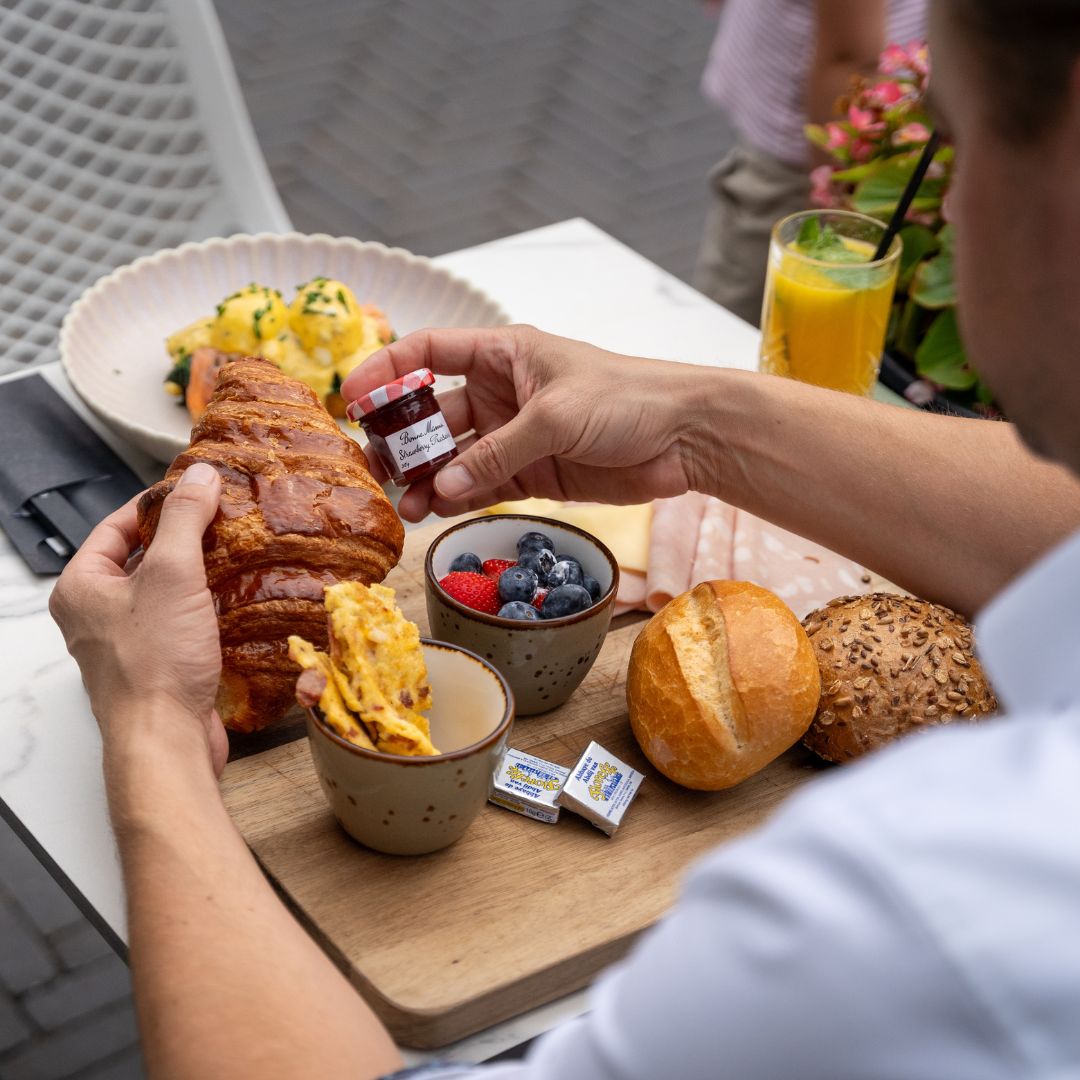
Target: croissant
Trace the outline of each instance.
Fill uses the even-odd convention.
[[[289,709],[299,669],[288,656],[288,636],[298,635],[324,649],[328,643],[323,588],[343,580],[379,583],[400,559],[404,537],[402,523],[381,488],[371,476],[362,449],[339,428],[311,389],[264,359],[246,357],[223,366],[208,406],[193,430],[189,447],[174,459],[164,478],[143,495],[138,506],[139,533],[144,549],[152,545],[163,501],[188,466],[199,461],[211,463],[223,478],[220,509],[202,539],[206,571],[218,618],[222,653],[222,672],[216,706],[226,726],[245,733],[263,728]]]

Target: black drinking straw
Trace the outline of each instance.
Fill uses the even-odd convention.
[[[874,254],[872,262],[885,258],[895,237],[902,226],[907,213],[940,144],[940,135],[935,131],[930,136],[914,171],[889,222],[888,226]]]

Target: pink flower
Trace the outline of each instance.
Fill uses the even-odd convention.
[[[869,90],[867,96],[870,103],[880,108],[888,108],[896,104],[905,98],[906,92],[899,82],[889,80],[878,83]]]
[[[927,142],[930,136],[930,132],[924,124],[917,122],[909,122],[895,132],[893,136],[894,145],[917,144],[923,144]]]
[[[850,141],[850,136],[846,129],[836,122],[830,122],[825,125],[827,134],[827,140],[824,147],[828,150],[833,150],[846,148]]]
[[[873,156],[876,149],[874,143],[864,138],[858,138],[850,145],[850,153],[853,160],[857,163],[862,163],[870,160]]]
[[[897,44],[889,44],[881,54],[879,64],[879,70],[884,74],[895,74],[903,71],[910,70],[910,62],[907,50]]]
[[[864,137],[873,137],[884,132],[886,125],[884,121],[877,120],[874,112],[869,109],[864,109],[854,104],[849,107],[848,117],[857,134]]]
[[[839,194],[834,188],[832,179],[833,169],[828,164],[815,167],[810,173],[811,189],[811,200],[813,205],[824,208],[833,208],[839,206],[841,201]]]
[[[873,124],[875,120],[874,114],[868,109],[863,109],[854,104],[849,107],[848,114],[848,118],[851,123],[857,130],[861,130]]]
[[[944,179],[947,171],[944,163],[937,161],[931,161],[927,169],[926,176],[927,180],[935,180]]]
[[[940,210],[942,220],[948,223],[952,220],[952,191],[950,190],[944,194]]]

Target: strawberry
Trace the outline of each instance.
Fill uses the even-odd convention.
[[[503,571],[517,564],[514,560],[502,559],[489,559],[483,562],[483,571],[484,575],[497,580]]]
[[[439,583],[446,593],[459,602],[478,611],[493,615],[497,614],[501,606],[497,588],[497,581],[484,575],[471,572],[452,572],[441,579]]]
[[[533,606],[538,610],[540,610],[542,606],[544,598],[547,596],[548,590],[544,588],[538,588],[532,602]]]

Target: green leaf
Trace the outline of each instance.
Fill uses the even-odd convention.
[[[901,305],[900,316],[893,339],[893,347],[896,352],[914,362],[914,357],[920,341],[923,318],[923,310],[912,300],[908,300]]]
[[[907,288],[918,265],[930,255],[938,250],[939,242],[931,230],[921,225],[908,225],[899,230],[903,245],[900,262],[898,287],[901,291]]]
[[[820,219],[817,215],[811,215],[806,218],[800,228],[795,244],[800,248],[807,248],[816,245],[820,240],[822,233]]]
[[[847,183],[858,183],[878,174],[886,163],[886,159],[878,159],[866,163],[835,171],[832,179]]]
[[[918,158],[918,154],[905,154],[888,158],[879,170],[857,185],[852,200],[853,209],[872,216],[888,217],[896,208],[907,184],[914,172]],[[939,205],[944,192],[942,180],[924,180],[920,185],[913,205],[914,209],[935,210]]]
[[[920,264],[914,274],[910,290],[910,296],[923,307],[936,310],[952,307],[956,302],[956,293],[953,256],[950,251],[942,251],[939,255]]]
[[[848,247],[839,233],[828,224],[821,226],[819,217],[813,216],[803,222],[796,241],[796,249],[802,254],[819,261],[831,264],[854,264],[868,262],[866,256]]]
[[[941,247],[942,252],[952,255],[954,247],[954,230],[952,224],[946,224],[938,231],[938,241]]]
[[[976,387],[976,397],[979,402],[986,405],[993,405],[995,401],[994,391],[979,377]]]
[[[967,366],[965,351],[959,333],[955,310],[951,308],[941,312],[931,325],[916,353],[916,366],[919,374],[949,389],[970,390],[978,380],[976,373]]]

